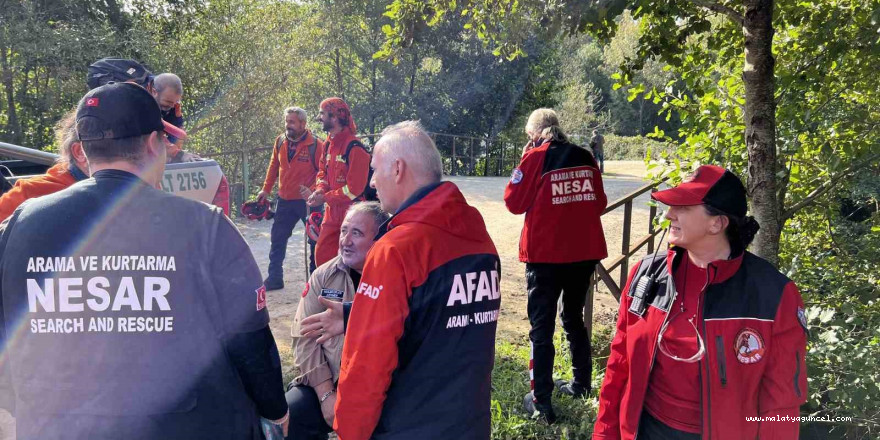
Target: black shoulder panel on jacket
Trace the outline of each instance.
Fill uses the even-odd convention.
[[[709,285],[706,297],[705,319],[751,318],[769,320],[774,320],[785,287],[790,280],[765,260],[747,252],[743,257],[742,266],[731,278],[722,283]]]
[[[595,160],[590,152],[586,149],[570,143],[559,143],[553,142],[548,148],[546,153],[542,175],[555,170],[586,166],[597,167]]]

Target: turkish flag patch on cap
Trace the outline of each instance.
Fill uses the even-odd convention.
[[[267,305],[266,292],[266,288],[264,284],[260,288],[256,289],[257,299],[256,310],[259,311],[263,310]]]
[[[89,107],[97,107],[99,104],[99,98],[95,97],[93,97],[87,99],[85,105]]]

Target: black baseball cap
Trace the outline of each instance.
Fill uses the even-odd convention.
[[[676,187],[653,193],[652,198],[669,206],[688,206],[705,204],[736,217],[744,217],[747,212],[747,204],[746,191],[742,182],[735,174],[721,167],[712,165],[703,165]]]
[[[112,58],[103,58],[90,65],[87,74],[87,84],[90,90],[112,82],[127,82],[131,81],[146,88],[152,80],[153,76],[151,72],[142,65],[136,61],[128,59]]]
[[[76,118],[76,129],[78,140],[83,141],[89,141],[105,139],[118,139],[145,135],[157,131],[161,132],[165,131],[160,108],[153,96],[142,87],[131,83],[111,83],[97,88],[90,91],[82,98],[77,107]]]

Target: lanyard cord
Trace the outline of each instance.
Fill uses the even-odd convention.
[[[705,356],[705,344],[696,326],[696,311],[694,316],[688,320],[695,331],[698,344],[698,349],[695,355],[688,358],[682,358],[673,354],[666,349],[663,343],[663,335],[667,330],[669,325],[673,319],[667,319],[659,331],[657,344],[660,352],[673,360],[688,363],[694,363],[699,361]],[[686,266],[684,272],[684,276],[682,292],[682,301],[680,307],[681,314],[685,311],[684,302],[687,286],[687,276],[688,266]],[[689,265],[689,260],[683,263]]]

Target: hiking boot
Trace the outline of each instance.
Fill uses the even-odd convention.
[[[267,278],[267,279],[263,281],[267,291],[279,290],[284,288],[284,283],[282,279],[277,279]]]
[[[535,402],[532,392],[525,395],[523,403],[525,412],[533,418],[537,417],[544,421],[549,425],[553,424],[556,420],[556,416],[551,403],[541,403]]]
[[[557,380],[556,379],[555,383],[557,390],[558,388],[559,393],[573,397],[579,398],[587,395],[590,393],[590,389],[581,385],[577,384],[573,381]]]

